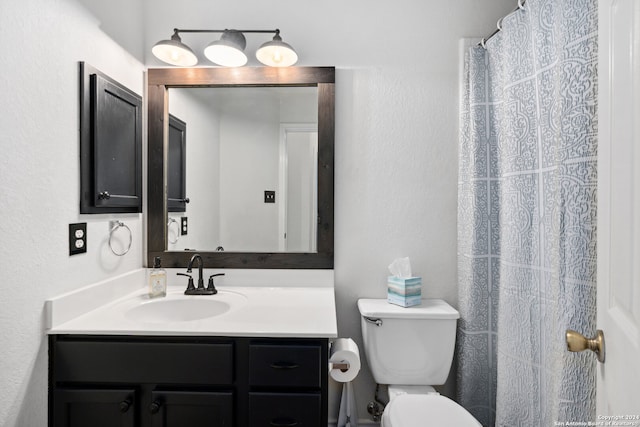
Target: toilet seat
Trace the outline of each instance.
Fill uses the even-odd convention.
[[[432,386],[424,385],[393,385],[388,385],[388,390],[389,402],[400,395],[409,394],[417,394],[421,395],[430,394],[439,394]]]
[[[382,427],[426,427],[430,426],[439,427],[480,427],[481,425],[476,419],[461,406],[452,400],[437,394],[420,395],[414,394],[404,394],[392,399],[386,407],[382,416]]]

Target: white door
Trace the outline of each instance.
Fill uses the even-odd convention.
[[[280,125],[280,169],[279,186],[280,190],[279,213],[279,232],[280,238],[279,247],[281,251],[292,252],[315,252],[317,236],[317,165],[318,137],[317,124],[291,123]]]
[[[597,413],[601,421],[608,420],[604,416],[621,416],[610,425],[640,425],[640,403],[640,0],[600,0],[599,5],[599,74],[598,211],[598,328],[604,330],[606,361],[598,366]],[[619,424],[626,421],[633,424]]]

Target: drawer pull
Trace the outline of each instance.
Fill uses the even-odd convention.
[[[298,425],[297,421],[290,418],[276,418],[276,419],[271,420],[270,425],[276,427],[293,427]]]
[[[272,369],[295,369],[299,367],[299,365],[293,362],[279,361],[280,362],[275,362],[270,365]]]

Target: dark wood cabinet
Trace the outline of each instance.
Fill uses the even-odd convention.
[[[233,427],[233,392],[227,392],[153,390],[149,392],[132,390],[91,389],[87,388],[71,389],[57,388],[54,393],[53,425],[69,427],[134,427],[140,425],[150,425],[154,427]]]
[[[249,426],[263,426],[286,427],[293,426],[316,427],[323,427],[328,424],[322,421],[322,397],[320,392],[315,393],[250,393],[249,415],[250,414]]]
[[[296,387],[316,389],[321,388],[322,374],[320,367],[322,360],[322,349],[320,345],[265,344],[251,344],[250,349],[250,361],[249,365],[250,377],[250,384],[254,386],[275,387]]]
[[[188,201],[186,193],[186,123],[172,115],[169,115],[168,157],[167,164],[167,206],[168,212],[185,212]]]
[[[84,427],[88,426],[97,427],[134,427],[136,423],[136,409],[137,399],[135,389],[92,389],[88,388],[72,389],[58,388],[54,390],[53,401],[55,405],[53,409],[54,418],[52,425],[70,427]]]
[[[49,345],[50,384],[49,389],[49,427],[99,426],[140,427],[195,427],[326,426],[328,421],[328,339],[312,339],[201,337],[166,337],[51,335]]]
[[[142,97],[130,90],[86,63],[80,62],[80,159],[81,181],[80,213],[126,213],[142,211]]]
[[[152,401],[149,407],[149,412],[153,427],[228,427],[233,426],[233,392],[212,392],[202,391],[196,392],[156,390],[152,392],[151,397]]]

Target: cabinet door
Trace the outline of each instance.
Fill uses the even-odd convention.
[[[149,409],[151,414],[153,427],[233,427],[233,394],[229,392],[194,392],[172,391],[154,391]]]
[[[167,206],[168,212],[185,212],[188,201],[186,194],[186,123],[182,121],[173,115],[169,115],[169,131],[167,169]]]
[[[96,86],[95,90],[94,107],[95,114],[94,123],[94,144],[95,202],[96,206],[132,207],[140,208],[142,203],[141,164],[141,99],[124,88],[96,74],[92,83]]]
[[[81,180],[80,209],[82,213],[107,213],[142,212],[142,100],[140,96],[86,63],[80,62],[80,158]]]
[[[136,399],[135,390],[129,389],[108,390],[92,389],[57,389],[54,393],[53,427],[134,427],[136,410],[135,405]]]

